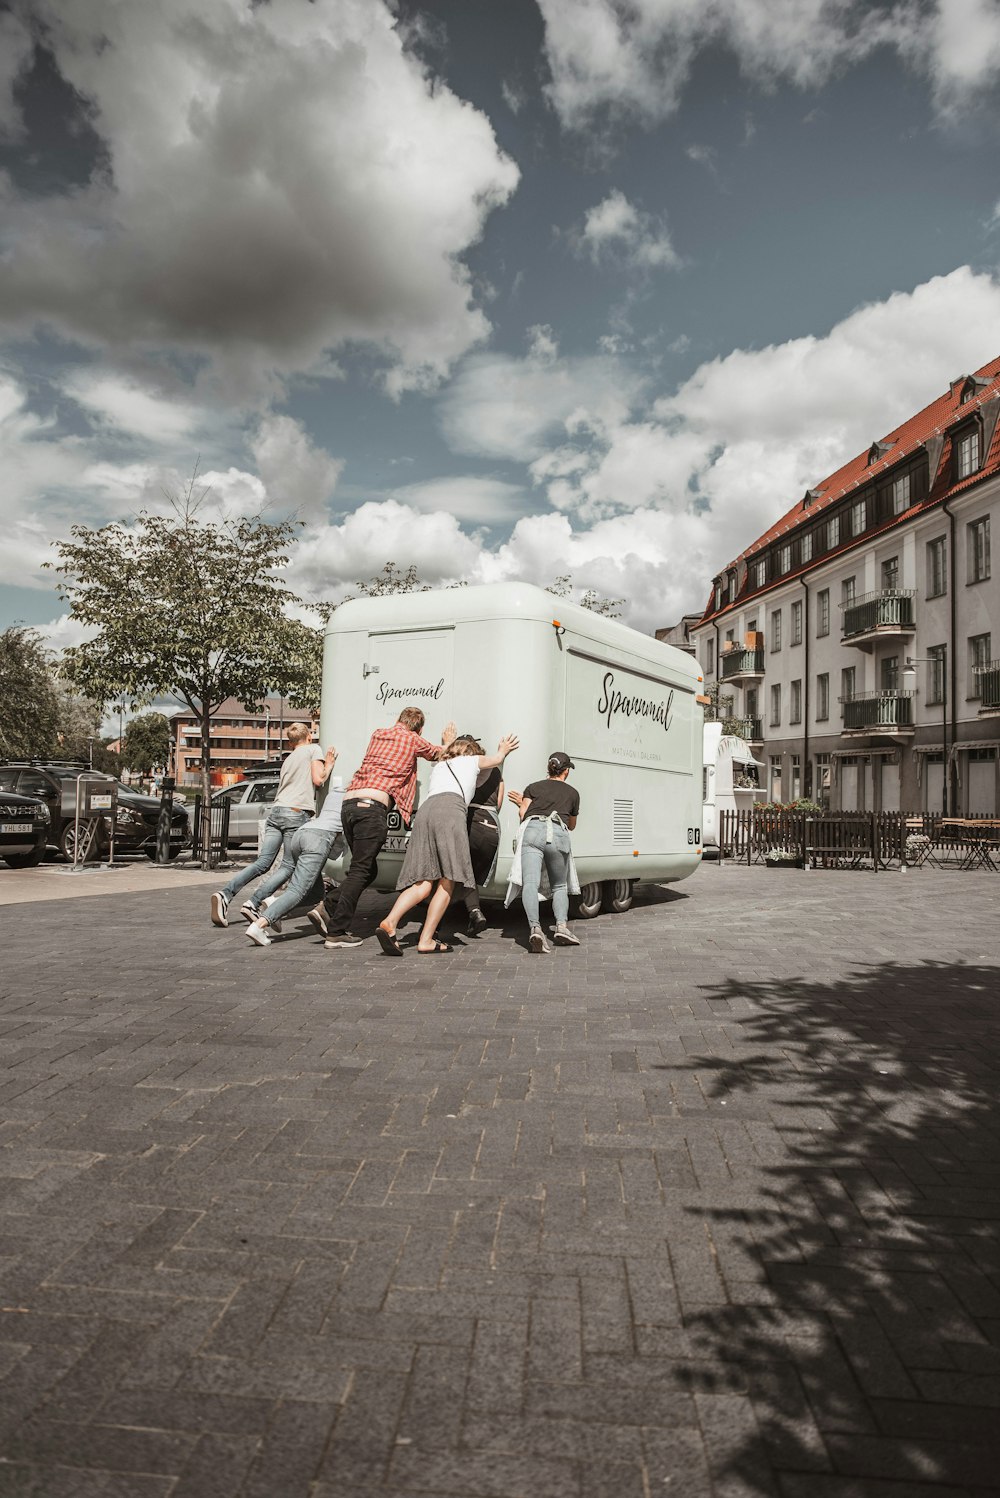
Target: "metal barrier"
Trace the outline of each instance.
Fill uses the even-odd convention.
[[[230,811],[230,801],[227,796],[224,800],[209,802],[209,825],[208,867],[212,867],[228,854],[228,846]],[[192,855],[196,861],[205,857],[205,851],[202,846],[202,796],[196,796],[194,806],[192,845]]]

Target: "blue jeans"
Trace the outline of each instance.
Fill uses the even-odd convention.
[[[568,882],[571,845],[568,830],[560,824],[539,819],[528,820],[521,847],[522,901],[530,926],[539,925],[539,889],[543,862],[550,882],[554,917],[557,924],[563,924],[568,920],[569,904]],[[551,828],[551,841],[546,840]]]
[[[313,905],[323,899],[322,870],[328,858],[333,843],[338,834],[334,831],[304,826],[294,833],[287,852],[294,861],[294,868],[286,888],[268,908],[265,914],[269,922],[277,920],[304,902],[309,895]]]
[[[280,851],[284,849],[284,857],[278,870],[256,893],[255,904],[282,885],[291,875],[293,862],[288,849],[293,835],[303,824],[311,819],[311,812],[278,805],[273,806],[267,818],[259,856],[254,863],[234,876],[221,892],[228,901],[244,886],[270,869]]]

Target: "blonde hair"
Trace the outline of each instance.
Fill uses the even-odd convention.
[[[465,738],[456,738],[445,750],[440,759],[445,760],[465,756],[478,756],[485,753],[484,749],[476,741]]]
[[[310,724],[298,722],[291,723],[286,731],[286,736],[293,744],[298,745],[307,740],[311,737],[312,729]]]
[[[400,713],[397,721],[415,733],[420,734],[425,722],[425,716],[422,710],[416,707],[409,707],[403,709]]]

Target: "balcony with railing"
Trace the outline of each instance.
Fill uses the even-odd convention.
[[[974,669],[979,695],[979,716],[993,715],[1000,712],[1000,661],[994,661]]]
[[[843,606],[842,643],[866,647],[876,640],[900,638],[915,633],[914,612],[914,589],[887,589],[863,595]]]
[[[849,697],[841,698],[844,719],[843,730],[844,734],[910,734],[913,730],[913,691],[894,691],[859,692]]]
[[[762,677],[764,673],[764,648],[738,648],[721,654],[721,678],[726,681],[751,680]]]

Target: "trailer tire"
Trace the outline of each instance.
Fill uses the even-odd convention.
[[[606,911],[616,913],[623,913],[631,907],[633,901],[635,881],[627,879],[610,880],[604,884],[603,905]]]
[[[582,919],[589,919],[597,916],[601,910],[603,898],[603,885],[597,881],[582,886],[580,893],[574,900],[575,916]]]

